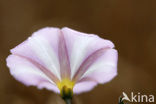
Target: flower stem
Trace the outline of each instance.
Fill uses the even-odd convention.
[[[72,104],[72,101],[73,93],[72,89],[67,87],[68,86],[63,86],[63,87],[60,94],[61,94],[61,96],[65,102],[67,104]]]
[[[71,101],[71,99],[65,99],[63,100],[67,103],[65,104],[72,104]]]

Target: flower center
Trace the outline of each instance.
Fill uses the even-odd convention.
[[[64,97],[72,97],[73,93],[73,88],[75,84],[75,82],[68,79],[63,79],[63,80],[57,83],[57,87],[59,88],[61,96]]]

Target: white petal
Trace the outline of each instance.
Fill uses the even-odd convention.
[[[10,55],[9,57],[8,55],[7,62],[7,66],[9,67],[11,75],[12,75],[19,81],[23,83],[28,86],[32,85],[34,86],[38,86],[38,88],[43,88],[43,87],[54,91],[57,92],[56,88],[57,88],[54,82],[47,76],[37,67],[33,64],[27,60],[21,57],[14,55]],[[43,85],[44,83],[44,87]]]
[[[86,92],[91,90],[98,84],[96,82],[90,81],[86,81],[78,83],[74,86],[73,91],[74,93],[79,94],[83,92]]]
[[[87,57],[95,51],[101,48],[105,48],[107,47],[112,48],[114,47],[113,43],[107,40],[102,39],[97,36],[98,35],[87,34],[79,32],[76,31],[68,28],[63,28],[62,31],[64,35],[66,42],[69,55],[70,60],[71,72],[71,78],[73,78],[74,74],[75,74],[82,63]]]
[[[85,78],[89,77],[96,80],[97,82],[101,83],[105,83],[109,81],[117,75],[117,56],[118,58],[117,51],[114,49],[109,49],[105,51],[102,57],[99,58],[95,63],[90,66],[90,67],[84,74],[81,78]]]
[[[10,51],[14,54],[16,54],[23,55],[32,59],[36,61],[44,66],[57,76],[60,80],[60,70],[58,56],[58,36],[60,32],[60,30],[56,28],[45,28],[36,32],[30,37],[26,41],[19,45],[15,48]]]

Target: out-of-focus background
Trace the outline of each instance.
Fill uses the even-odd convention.
[[[155,81],[156,75],[156,11],[156,0],[0,0],[0,104],[64,104],[60,97],[54,93],[50,91],[44,90],[39,90],[35,87],[27,87],[22,84],[14,79],[10,74],[5,61],[6,57],[10,54],[9,50],[23,41],[35,31],[43,27],[49,26],[56,27],[62,27],[66,26],[83,32],[97,34],[102,37],[113,41],[114,42],[119,53],[118,72],[118,76],[110,82],[104,85],[100,85],[95,88],[89,92],[74,96],[74,100],[75,104],[117,104],[119,96],[121,96],[123,91],[130,95],[130,92],[145,94],[152,94],[156,95],[156,85]]]

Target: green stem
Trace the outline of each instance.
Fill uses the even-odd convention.
[[[65,104],[72,104],[71,101],[71,99],[65,99],[63,100],[67,103]]]

